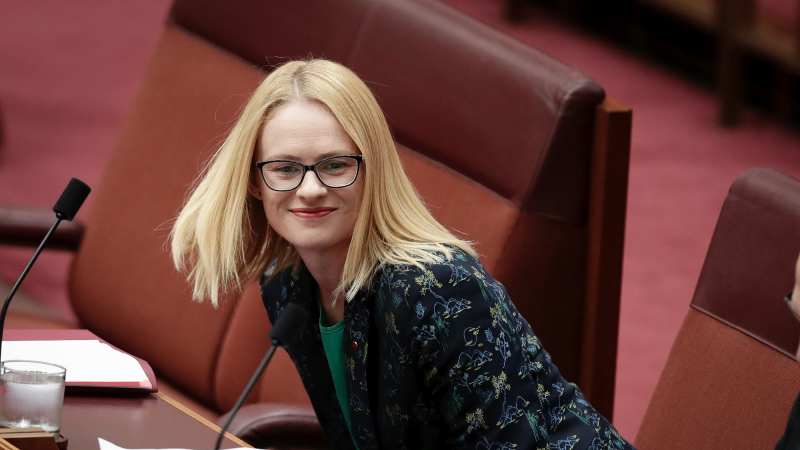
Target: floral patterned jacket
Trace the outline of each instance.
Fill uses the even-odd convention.
[[[564,379],[499,282],[495,281],[474,258],[458,250],[450,261],[421,268],[410,266],[388,266],[381,269],[369,290],[363,292],[345,306],[345,356],[353,436],[348,431],[338,403],[320,337],[317,285],[308,272],[287,270],[262,283],[262,297],[273,324],[290,301],[307,309],[309,320],[285,346],[295,364],[332,448],[365,450],[381,448],[390,449],[455,448],[490,450],[523,449],[632,449],[616,430],[586,401],[578,388]]]

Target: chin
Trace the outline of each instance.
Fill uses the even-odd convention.
[[[322,252],[338,248],[346,247],[350,244],[346,240],[330,238],[323,236],[319,236],[320,233],[315,233],[317,236],[296,236],[292,239],[287,239],[294,247],[297,251],[307,251]]]

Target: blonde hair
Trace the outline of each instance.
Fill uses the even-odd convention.
[[[376,271],[384,264],[421,265],[451,259],[454,247],[476,255],[469,243],[456,237],[434,219],[421,200],[404,172],[384,116],[369,88],[350,69],[329,60],[289,61],[271,72],[255,91],[227,137],[211,159],[177,217],[171,232],[171,252],[175,268],[186,273],[196,301],[209,298],[214,306],[218,306],[220,294],[232,288],[241,289],[243,282],[257,277],[269,266],[274,266],[273,274],[301,262],[296,250],[270,227],[259,200],[248,194],[248,183],[261,182],[253,177],[253,160],[259,132],[272,111],[293,99],[311,99],[324,104],[336,118],[363,155],[366,167],[362,205],[355,223],[340,281],[334,296],[344,294],[348,301],[369,285]]]

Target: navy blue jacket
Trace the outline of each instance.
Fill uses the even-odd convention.
[[[377,273],[370,289],[364,291],[345,306],[345,356],[353,435],[349,433],[338,404],[319,333],[318,286],[306,270],[285,271],[262,283],[262,297],[273,324],[289,301],[306,308],[310,319],[285,346],[296,366],[332,448],[351,449],[354,441],[360,450],[446,448],[494,450],[517,449],[627,449],[632,448],[585,399],[576,385],[565,380],[507,294],[505,288],[488,274],[477,260],[458,250],[451,261],[419,267],[409,266],[385,266]]]
[[[791,450],[800,448],[800,395],[798,395],[790,412],[785,432],[775,447],[776,450]]]

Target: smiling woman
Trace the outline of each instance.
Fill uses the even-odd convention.
[[[221,292],[242,287],[243,282],[261,274],[268,265],[275,264],[275,274],[288,267],[298,268],[301,260],[307,268],[313,262],[303,260],[293,242],[275,228],[285,226],[289,207],[302,214],[301,209],[331,205],[302,203],[319,201],[308,196],[326,196],[325,201],[366,198],[365,207],[342,211],[340,215],[355,219],[345,234],[359,237],[351,240],[346,252],[334,252],[341,260],[341,275],[333,287],[338,297],[341,293],[349,299],[368,285],[380,263],[419,264],[439,261],[456,247],[474,256],[470,245],[454,236],[436,221],[424,206],[403,171],[383,113],[366,85],[346,67],[326,60],[290,62],[274,70],[256,90],[179,214],[172,231],[172,253],[176,266],[189,271],[195,299],[209,298],[216,305]],[[269,186],[270,174],[264,171],[275,159],[314,165],[329,156],[360,156],[369,175],[357,179],[353,185],[335,189],[321,184],[318,170],[311,181],[305,168],[298,191],[287,196],[277,195]],[[273,205],[277,208],[271,216],[267,210]]]
[[[270,112],[262,129],[256,151],[264,181],[254,193],[261,201],[270,227],[291,246],[320,285],[321,304],[329,318],[338,322],[343,318],[343,302],[334,302],[342,271],[330,268],[344,266],[353,233],[361,206],[364,188],[364,176],[358,176],[361,158],[360,151],[336,119],[322,103],[312,100],[296,99]],[[329,149],[336,149],[332,155]]]
[[[196,299],[209,298],[216,305],[221,294],[261,275],[262,299],[273,324],[290,303],[305,309],[312,321],[301,326],[285,345],[300,374],[320,422],[332,448],[561,448],[626,449],[631,447],[584,398],[578,387],[564,380],[528,324],[513,305],[504,288],[486,272],[469,243],[457,238],[431,216],[404,173],[383,113],[366,85],[351,70],[327,60],[293,61],[274,70],[255,91],[223,145],[218,150],[183,207],[172,230],[172,253],[176,267],[187,272]]]

